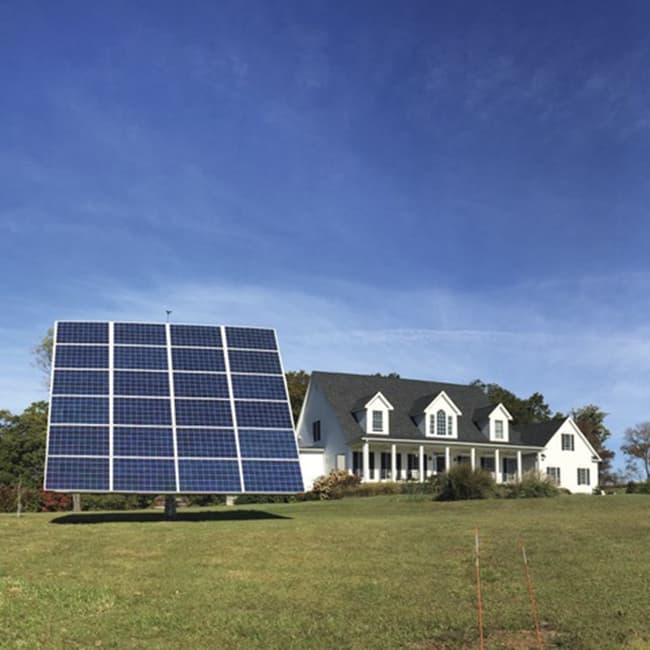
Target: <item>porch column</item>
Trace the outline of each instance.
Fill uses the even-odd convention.
[[[501,483],[500,459],[500,453],[498,448],[494,450],[495,475],[495,483]]]
[[[367,483],[370,479],[369,468],[369,443],[364,441],[363,448],[363,481]]]
[[[476,469],[476,450],[475,448],[471,448],[471,469],[474,470]]]
[[[423,482],[424,480],[424,447],[423,445],[419,445],[419,482]]]
[[[396,444],[392,443],[391,446],[391,478],[392,482],[397,480],[397,475],[396,452]]]
[[[437,455],[434,451],[434,453],[432,453],[432,463],[430,475],[437,475]]]
[[[445,446],[445,471],[447,472],[450,470],[451,466],[451,451],[449,446]]]
[[[521,481],[522,477],[522,453],[520,449],[518,452],[517,450],[517,480]]]

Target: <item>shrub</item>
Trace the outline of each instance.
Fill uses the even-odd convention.
[[[189,506],[203,506],[220,505],[225,503],[225,496],[221,495],[201,494],[194,495],[186,495],[187,502]]]
[[[41,495],[42,491],[32,488],[22,488],[21,493],[21,507],[22,511],[39,512],[42,508],[42,500]],[[9,485],[0,486],[0,512],[16,512],[17,508],[17,502],[18,490],[17,486]]]
[[[638,488],[637,484],[633,481],[629,481],[627,484],[625,491],[627,494],[631,494],[638,493]]]
[[[495,482],[489,473],[480,469],[472,469],[470,465],[462,464],[455,466],[432,482],[437,491],[436,500],[445,501],[476,499],[487,498],[494,495],[495,489]]]
[[[336,496],[330,498],[335,498],[350,497],[354,496],[359,497],[365,497],[400,494],[402,493],[402,484],[397,482],[388,481],[384,482],[369,482],[347,487],[339,487],[335,488]]]
[[[84,494],[81,495],[81,506],[83,511],[110,510],[124,510],[143,509],[151,507],[154,500],[153,495],[119,494]]]
[[[343,498],[343,490],[360,485],[360,477],[349,473],[345,470],[332,470],[328,475],[322,476],[315,481],[312,489],[312,493],[318,496],[320,500]]]
[[[266,495],[242,494],[236,497],[235,502],[236,505],[261,504],[286,503],[292,502],[298,500],[292,495]]]
[[[522,479],[505,485],[503,495],[507,498],[532,498],[557,496],[561,493],[558,487],[550,477],[544,476],[536,471],[530,471],[523,475]]]
[[[44,512],[54,512],[70,510],[72,506],[72,499],[70,495],[66,494],[39,490],[39,496],[40,510]]]

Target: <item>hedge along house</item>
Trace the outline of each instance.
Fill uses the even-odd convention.
[[[492,404],[481,389],[473,386],[374,376],[321,372],[313,372],[297,425],[302,471],[306,486],[310,487],[314,479],[336,468],[358,474],[363,481],[402,480],[424,481],[426,477],[443,472],[455,464],[464,463],[489,471],[498,483],[516,480],[529,470],[538,470],[572,492],[590,493],[598,483],[598,465],[600,458],[572,418],[529,425],[517,425],[503,404]]]

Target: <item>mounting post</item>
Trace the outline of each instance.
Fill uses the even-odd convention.
[[[165,520],[176,520],[176,495],[165,495],[165,503],[164,516]]]

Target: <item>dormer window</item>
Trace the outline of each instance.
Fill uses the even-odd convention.
[[[354,416],[363,431],[367,434],[375,434],[390,435],[390,413],[393,409],[392,405],[388,400],[381,392],[378,392],[369,399],[365,398],[359,401],[353,410]]]
[[[494,436],[495,440],[504,440],[504,424],[503,420],[494,420]]]
[[[447,436],[447,416],[444,410],[440,409],[437,413],[437,426],[436,435],[443,436]]]
[[[424,410],[425,417],[423,421],[423,425],[425,435],[434,437],[457,437],[457,420],[461,413],[455,404],[444,391],[441,391],[429,404]]]
[[[382,433],[384,430],[383,417],[384,413],[380,410],[372,410],[372,431],[376,433]]]

